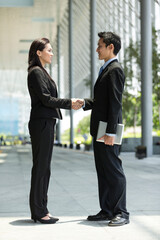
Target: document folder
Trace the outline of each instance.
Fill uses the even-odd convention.
[[[117,131],[115,135],[114,144],[116,144],[121,145],[122,141],[123,134],[124,128],[124,124],[117,124]],[[97,136],[97,139],[96,141],[103,142],[104,142],[103,138],[102,140],[98,140],[100,138],[106,134],[107,123],[102,121],[100,121],[99,124]]]

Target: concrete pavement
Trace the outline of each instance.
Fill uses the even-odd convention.
[[[44,225],[31,221],[28,203],[28,197],[30,185],[31,158],[31,149],[29,144],[24,146],[1,147],[0,162],[0,240],[42,240],[46,239],[63,240],[95,240],[99,239],[104,240],[160,240],[160,156],[154,156],[150,158],[139,160],[134,157],[134,153],[122,153],[121,156],[127,179],[127,208],[131,215],[129,224],[122,227],[108,227],[106,222],[90,222],[86,221],[86,217],[90,214],[96,214],[99,210],[97,183],[97,179],[94,164],[93,153],[56,147],[54,147],[52,163],[52,172],[49,191],[49,208],[52,214],[60,218],[58,223],[51,225]]]

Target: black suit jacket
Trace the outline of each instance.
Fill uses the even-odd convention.
[[[28,89],[30,94],[31,100],[31,110],[30,119],[45,118],[57,118],[62,119],[60,108],[65,109],[71,109],[71,100],[69,99],[63,99],[57,98],[57,90],[55,82],[49,78],[48,74],[39,67],[37,66],[31,69],[28,74]]]
[[[91,135],[95,137],[97,136],[97,132],[99,123],[99,121],[104,121],[108,123],[106,129],[106,133],[111,133],[115,134],[116,133],[117,123],[122,123],[122,95],[124,87],[124,84],[125,78],[123,70],[121,66],[117,60],[113,60],[103,71],[98,78],[95,84],[94,89],[94,99],[85,99],[85,106],[84,110],[87,110],[92,109],[91,115],[90,130]]]

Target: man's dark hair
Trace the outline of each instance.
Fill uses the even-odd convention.
[[[116,34],[111,32],[99,32],[98,35],[100,38],[103,38],[103,41],[106,45],[106,47],[111,44],[115,45],[114,46],[114,52],[112,52],[116,55],[117,55],[121,48],[121,41],[120,37]]]

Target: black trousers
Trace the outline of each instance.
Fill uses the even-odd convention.
[[[30,203],[31,217],[34,218],[34,217],[41,218],[43,217],[49,212],[47,208],[47,195],[49,183],[50,175],[50,167],[53,147],[54,139],[54,128],[56,121],[55,119],[31,119],[29,122],[29,129],[31,140],[32,147],[33,165],[31,175],[31,180],[30,199]]]
[[[126,179],[123,170],[122,166],[122,162],[118,156],[119,154],[119,149],[120,147],[118,145],[110,146],[100,142],[97,142],[95,138],[94,139],[94,152],[95,162],[98,180],[99,198],[100,206],[103,211],[109,215],[107,216],[113,217],[118,214],[122,214],[123,217],[127,219],[129,218],[129,214],[126,209]]]

